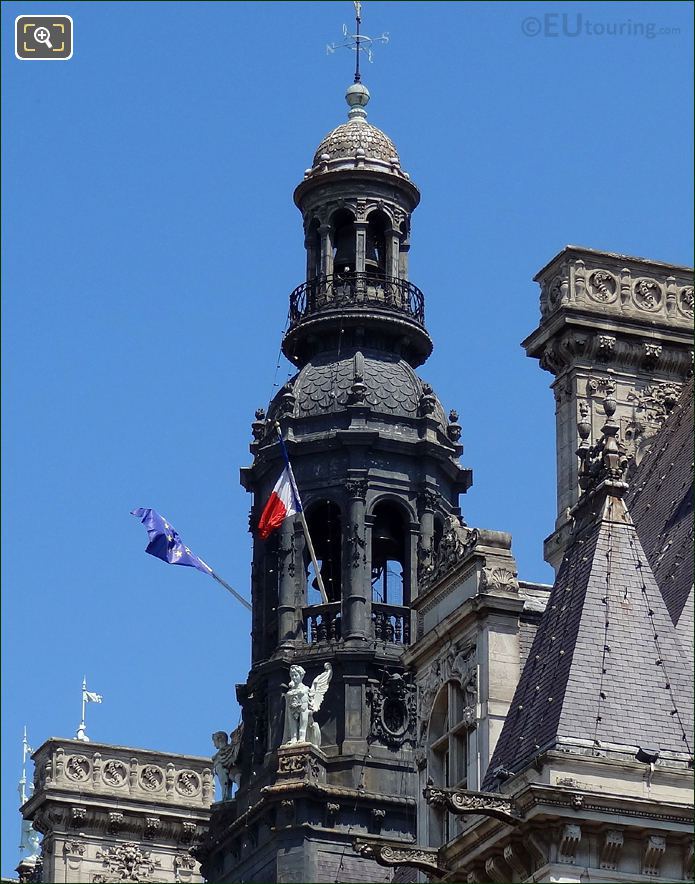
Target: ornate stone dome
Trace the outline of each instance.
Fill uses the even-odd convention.
[[[408,175],[401,170],[398,152],[392,140],[382,131],[367,121],[365,107],[369,100],[369,91],[362,83],[354,83],[348,89],[345,97],[349,106],[348,121],[336,127],[321,141],[314,155],[312,167],[305,172],[305,179],[324,172],[358,168],[362,168],[389,173],[408,179]]]
[[[383,353],[372,355],[368,352],[356,352],[335,361],[334,355],[317,356],[303,367],[276,396],[270,406],[268,417],[275,420],[279,412],[284,416],[311,417],[343,410],[348,404],[359,403],[370,408],[373,412],[395,417],[414,419],[426,413],[437,420],[443,432],[446,432],[447,422],[443,407],[429,385],[422,381],[406,361],[395,356],[385,358]]]
[[[400,162],[395,145],[381,130],[361,118],[351,120],[336,127],[321,141],[314,155],[313,165],[317,166],[324,162],[342,158],[349,158],[354,159],[358,150],[363,150],[365,159],[376,159],[390,164],[394,158]]]

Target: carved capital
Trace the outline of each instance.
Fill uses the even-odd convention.
[[[349,497],[355,499],[364,501],[366,499],[366,495],[368,488],[368,480],[365,478],[350,478],[345,481],[345,488]]]
[[[145,840],[152,840],[161,829],[162,825],[159,817],[154,816],[145,818],[144,833]]]
[[[78,806],[72,806],[70,810],[70,824],[74,827],[81,825],[86,821],[87,813],[86,807]]]

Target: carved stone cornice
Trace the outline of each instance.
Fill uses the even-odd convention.
[[[511,825],[517,825],[523,820],[514,800],[501,794],[446,788],[438,788],[428,782],[423,794],[428,804],[444,808],[457,815],[473,814],[492,817],[500,820]]]
[[[417,845],[405,845],[399,842],[388,842],[356,838],[353,843],[353,849],[357,854],[366,859],[370,859],[385,867],[406,866],[418,869],[433,877],[438,878],[448,874],[449,870],[438,865],[438,850]]]

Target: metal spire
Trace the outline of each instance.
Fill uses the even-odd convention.
[[[360,62],[361,53],[365,54],[369,63],[373,61],[372,48],[375,43],[385,44],[389,42],[389,34],[385,32],[374,38],[361,32],[362,15],[361,17],[362,5],[358,0],[353,0],[355,11],[355,33],[350,33],[347,25],[343,25],[343,41],[327,44],[326,49],[327,54],[333,54],[338,48],[347,48],[352,50],[356,53],[354,83],[361,83]]]

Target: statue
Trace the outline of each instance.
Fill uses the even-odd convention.
[[[222,794],[221,801],[230,800],[233,785],[239,785],[241,774],[240,769],[237,765],[243,732],[243,722],[231,733],[231,744],[225,731],[215,732],[212,736],[212,740],[217,751],[212,757],[212,766],[220,784]]]
[[[290,683],[285,695],[285,715],[283,745],[309,742],[320,748],[321,742],[321,734],[319,726],[313,719],[313,715],[319,710],[332,677],[332,668],[330,663],[325,663],[323,672],[314,679],[310,687],[302,683],[306,673],[303,667],[295,664],[290,667]]]

